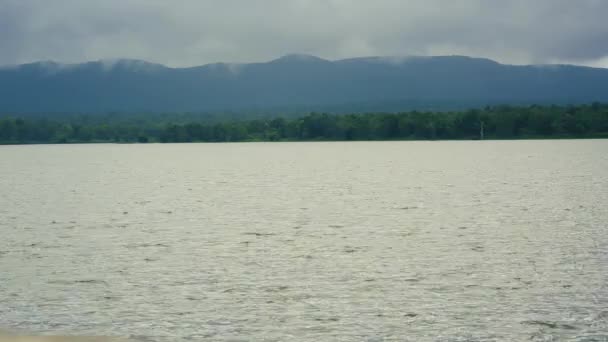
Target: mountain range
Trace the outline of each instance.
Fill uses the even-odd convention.
[[[339,111],[393,111],[415,109],[452,109],[499,104],[571,104],[597,101],[608,102],[608,69],[568,65],[505,65],[488,59],[459,56],[415,57],[378,57],[356,58],[331,61],[308,55],[288,55],[268,62],[243,64],[218,63],[195,67],[173,68],[138,60],[106,60],[76,64],[45,62],[0,67],[0,114],[35,113],[179,112],[315,110]]]

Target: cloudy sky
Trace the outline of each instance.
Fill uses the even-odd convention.
[[[608,67],[608,0],[296,0],[0,0],[0,66],[42,60],[66,62],[121,58],[141,59],[173,66],[187,66],[218,62],[248,62],[269,60],[289,53],[303,53],[333,59],[362,56],[447,55],[455,54],[487,57],[506,63],[568,63]]]

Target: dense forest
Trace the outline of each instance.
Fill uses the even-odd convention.
[[[186,115],[145,115],[115,114],[103,116],[85,115],[34,117],[0,116],[0,144],[38,143],[78,143],[95,142],[138,143],[155,142],[227,142],[250,141],[383,140],[495,139],[556,138],[608,138],[608,104],[594,103],[590,105],[562,106],[497,106],[454,112],[422,112],[347,114],[340,115],[321,113],[312,113],[302,117],[259,118],[247,120],[230,117],[224,120]]]

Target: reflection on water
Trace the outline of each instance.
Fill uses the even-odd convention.
[[[144,341],[254,341],[547,341],[551,340],[606,341],[608,336],[608,140],[575,141],[300,143],[133,145],[0,146],[0,326],[15,332],[44,335],[122,336]]]

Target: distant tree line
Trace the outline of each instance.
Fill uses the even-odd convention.
[[[117,114],[100,120],[94,116],[78,116],[56,119],[51,115],[45,118],[9,116],[0,117],[0,144],[36,143],[137,142],[229,142],[252,141],[399,140],[484,139],[559,138],[579,138],[608,137],[608,104],[594,103],[590,105],[562,106],[496,106],[457,112],[422,112],[347,114],[340,115],[321,113],[312,113],[302,117],[259,118],[248,120],[203,120],[187,122],[180,120],[171,121],[171,115],[165,115],[161,121],[158,116],[137,116],[137,120],[130,120],[127,114]]]

